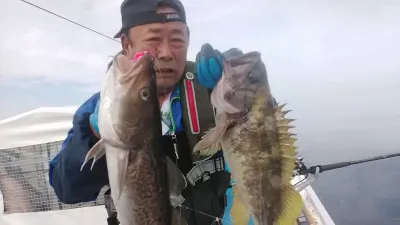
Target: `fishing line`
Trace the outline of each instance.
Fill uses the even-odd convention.
[[[28,1],[24,0],[20,0],[20,1],[36,8],[43,11],[60,18],[85,29],[95,33],[106,38],[118,43],[120,43],[120,41],[104,34],[88,27],[71,20],[58,14],[44,8],[34,4]]]
[[[186,206],[181,205],[177,205],[181,208],[184,208],[200,214],[207,216],[216,220],[214,221],[217,222],[221,221],[225,222],[229,224],[233,224],[232,222],[225,220],[221,218],[217,217],[214,216],[200,211],[190,208]]]
[[[309,174],[306,174],[305,177],[293,185],[294,187],[300,183],[307,179]]]

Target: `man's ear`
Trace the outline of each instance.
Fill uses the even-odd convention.
[[[129,53],[132,48],[131,43],[130,45],[129,38],[124,34],[122,34],[120,40],[121,38],[121,42],[122,52],[123,54],[129,57]]]

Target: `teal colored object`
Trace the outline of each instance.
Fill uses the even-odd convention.
[[[95,110],[89,117],[89,120],[90,124],[95,132],[98,134],[99,134],[98,121],[99,104],[100,101],[98,101],[96,105]]]
[[[234,223],[231,221],[230,212],[232,207],[233,201],[232,188],[229,188],[226,192],[227,205],[224,211],[224,214],[222,220],[222,224],[225,225],[230,225]],[[251,216],[248,222],[248,225],[254,225],[254,222]],[[229,172],[230,172],[230,170],[227,163],[225,161],[225,170]],[[233,183],[233,179],[231,179],[231,184]]]

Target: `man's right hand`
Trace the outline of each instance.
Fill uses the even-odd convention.
[[[98,116],[99,106],[100,100],[99,100],[96,105],[95,110],[89,117],[89,123],[92,131],[95,136],[100,139],[100,137],[98,125]]]

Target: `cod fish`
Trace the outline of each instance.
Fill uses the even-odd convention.
[[[169,158],[163,154],[160,139],[162,134],[161,125],[161,119],[152,60],[150,54],[145,54],[133,62],[123,55],[118,53],[113,59],[112,64],[107,73],[101,92],[98,119],[99,131],[101,138],[87,154],[81,170],[89,160],[93,159],[92,168],[97,159],[106,156],[111,194],[117,213],[118,219],[121,225],[164,225],[179,224],[175,220],[179,221],[183,224],[187,224],[182,217],[180,218],[171,206],[170,197],[179,195],[181,190],[186,187],[186,181],[181,172]]]
[[[225,159],[231,172],[231,177],[234,181],[233,190],[234,199],[230,215],[234,225],[247,225],[251,215],[255,225],[271,225],[275,224],[292,225],[301,212],[302,206],[302,199],[290,183],[295,164],[295,148],[294,144],[296,140],[289,131],[292,119],[288,119],[283,116],[290,111],[283,110],[285,104],[277,105],[270,92],[265,65],[261,62],[261,54],[255,51],[249,53],[232,56],[225,59],[223,76],[211,94],[211,101],[216,110],[216,126],[208,131],[193,149],[196,154],[210,155],[222,148]]]

